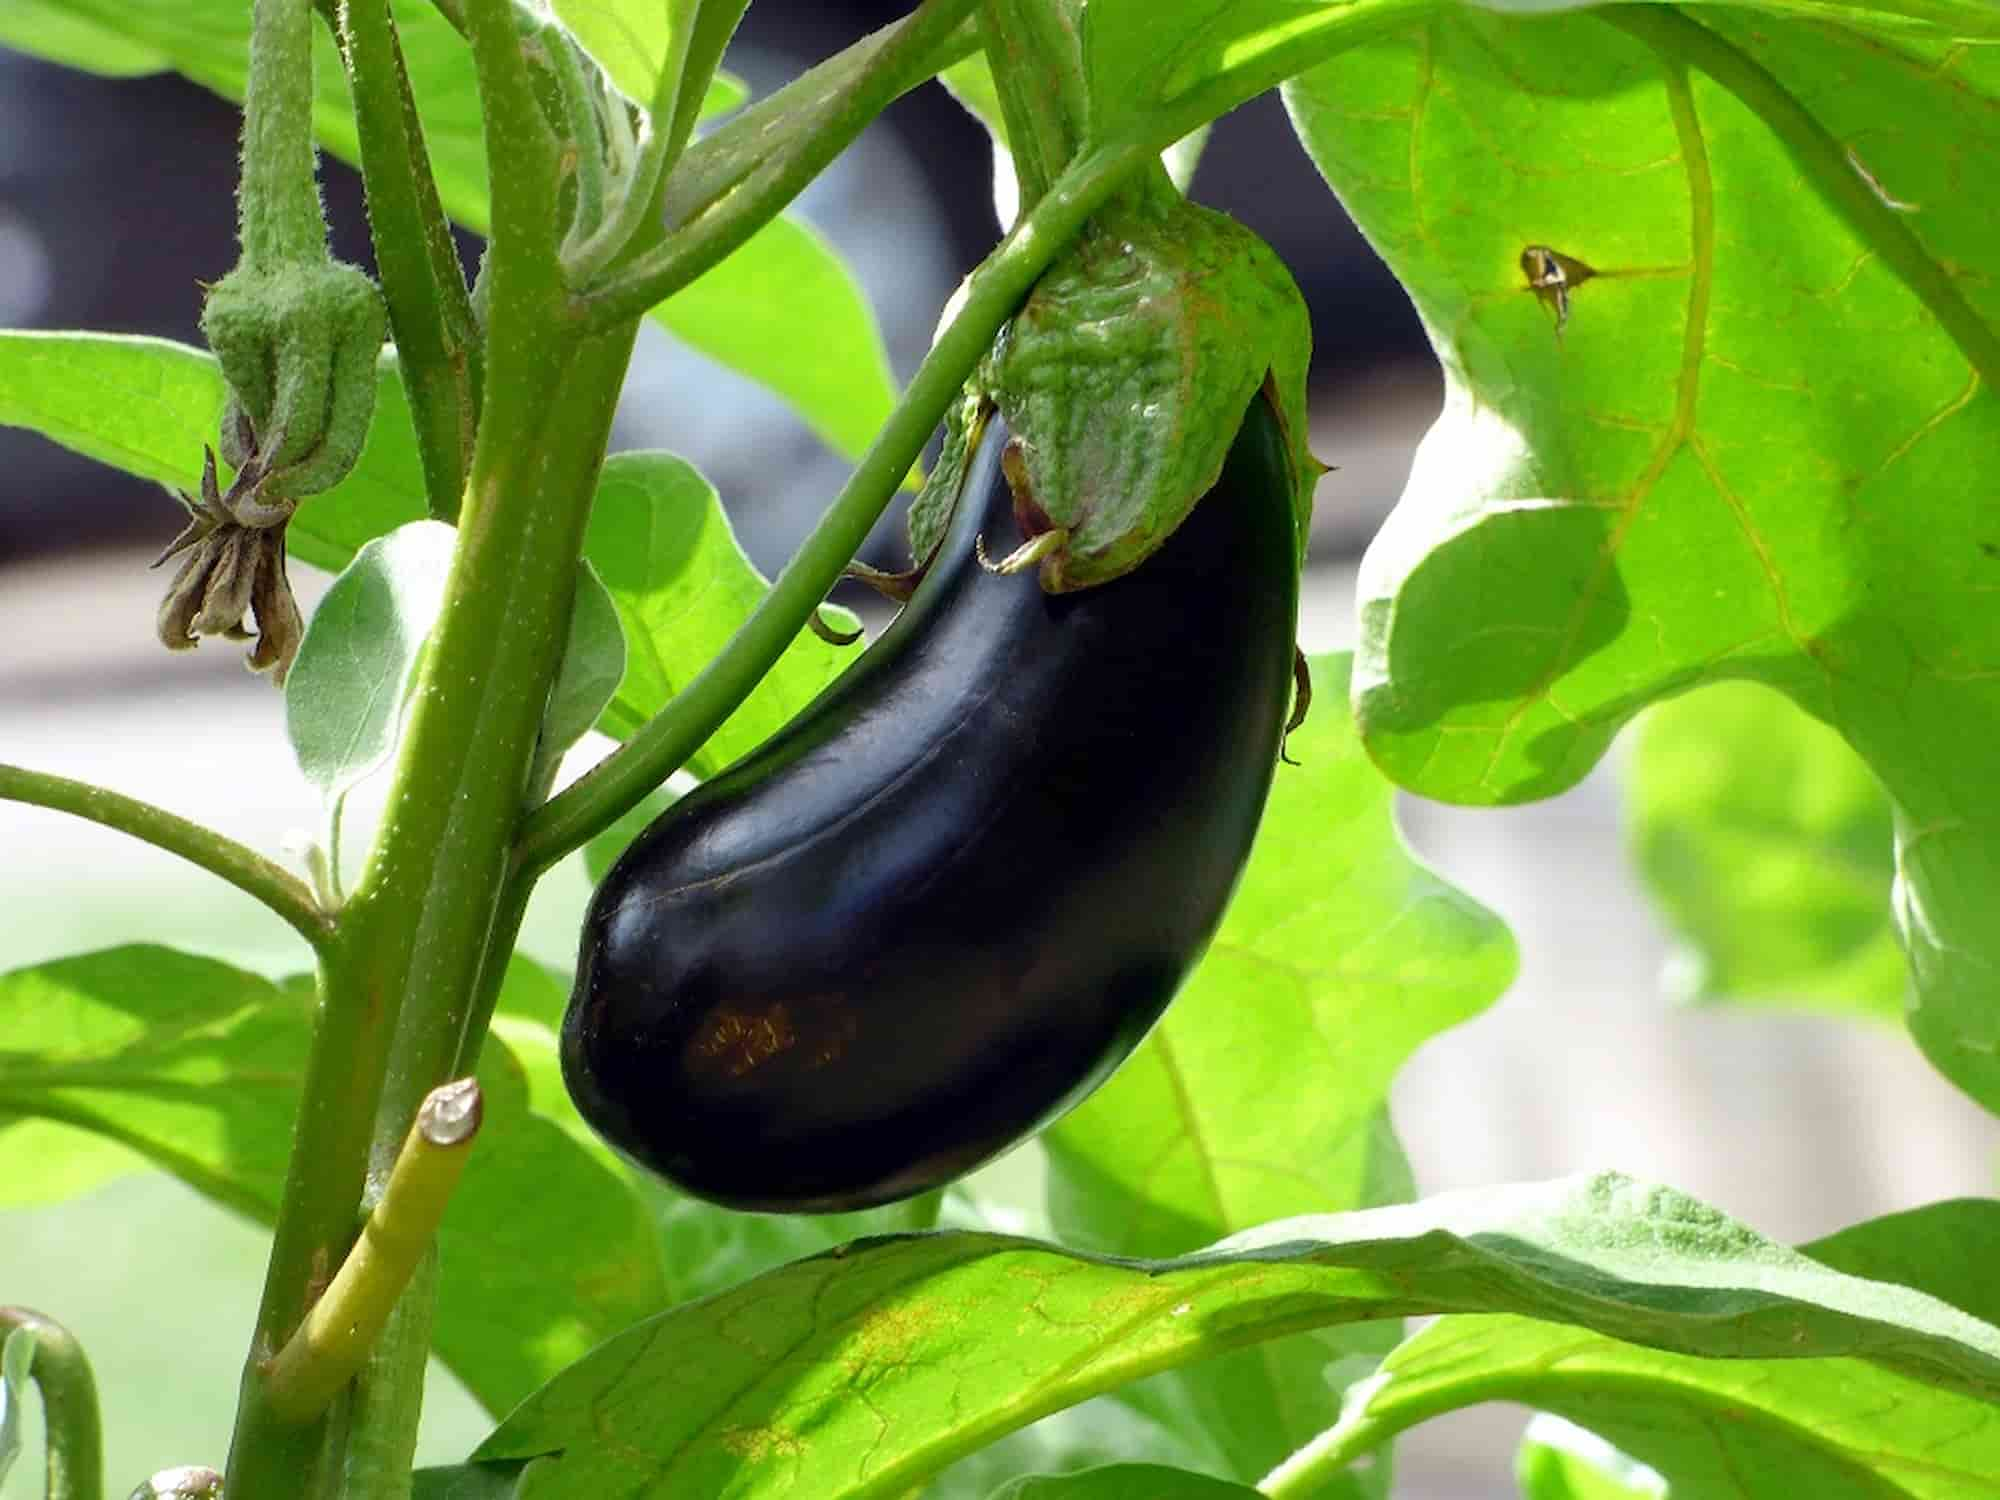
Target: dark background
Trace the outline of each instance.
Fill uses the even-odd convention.
[[[105,80],[0,51],[0,327],[102,329],[198,342],[199,286],[233,264],[237,108],[176,76]],[[880,314],[898,378],[906,378],[924,353],[944,297],[996,240],[985,132],[938,88],[922,88],[898,103],[798,205],[847,255]],[[1294,140],[1276,96],[1264,97],[1219,123],[1194,184],[1194,197],[1236,215],[1271,242],[1296,275],[1310,303],[1316,335],[1314,399],[1332,399],[1382,365],[1427,360],[1429,351],[1406,297],[1345,218]],[[779,564],[845,475],[845,464],[818,444],[776,400],[651,334],[642,344],[615,445],[670,447],[687,454],[718,484],[754,557],[768,569]],[[125,477],[20,430],[0,430],[0,561],[116,543],[148,543],[177,529],[175,507],[155,486]],[[760,91],[904,12],[898,3],[760,0],[749,9],[729,62]],[[369,264],[358,176],[329,158],[322,174],[337,256]],[[697,393],[677,407],[675,390]]]

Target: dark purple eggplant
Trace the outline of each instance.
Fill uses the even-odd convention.
[[[947,535],[909,604],[859,660],[773,739],[669,809],[626,850],[594,893],[561,1042],[564,1076],[581,1115],[615,1147],[690,1193],[734,1208],[796,1212],[857,1210],[932,1189],[994,1157],[1084,1098],[1142,1040],[1212,936],[1247,857],[1278,759],[1293,676],[1298,564],[1289,457],[1279,421],[1262,395],[1253,401],[1217,483],[1155,554],[1130,574],[1081,592],[1046,594],[1031,573],[1004,577],[981,565],[1022,540],[1000,458],[1008,436],[996,413],[982,435]]]

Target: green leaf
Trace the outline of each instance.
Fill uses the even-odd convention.
[[[210,354],[164,339],[120,335],[0,330],[0,424],[28,428],[91,459],[187,493],[199,493],[203,444],[215,438],[224,398],[223,380]],[[354,469],[338,486],[305,502],[287,528],[288,551],[296,558],[337,573],[362,544],[424,514],[423,479],[408,407],[393,356],[379,366],[377,406],[366,447]],[[160,523],[162,545],[186,521],[181,509],[162,499]]]
[[[541,787],[563,754],[589,731],[612,700],[625,671],[626,646],[616,607],[593,567],[587,561],[580,567],[563,661],[544,714],[529,783]]]
[[[765,594],[767,585],[739,547],[713,488],[689,463],[668,453],[646,452],[615,455],[605,464],[589,523],[585,549],[615,602],[629,646],[624,680],[603,719],[606,731],[623,737],[653,715],[715,655]],[[854,658],[854,653],[801,633],[772,671],[688,764],[700,775],[713,774],[780,728]],[[852,623],[845,611],[829,609],[838,626]]]
[[[1204,1475],[1150,1464],[1120,1464],[1059,1476],[1026,1476],[995,1491],[991,1500],[1259,1500],[1259,1490]]]
[[[0,1209],[36,1207],[65,1201],[131,1172],[145,1169],[145,1159],[113,1141],[47,1119],[16,1119],[0,1128],[0,1160],[9,1164],[6,1173],[0,1173]]]
[[[0,45],[72,67],[111,77],[137,76],[164,70],[170,64],[162,53],[128,39],[113,25],[98,23],[60,0],[10,0],[0,11]]]
[[[285,689],[287,734],[302,773],[329,806],[335,806],[348,790],[388,761],[393,752],[419,662],[441,607],[458,535],[453,526],[422,519],[366,544],[333,584],[312,617]]]
[[[1409,1177],[1385,1115],[1389,1085],[1405,1060],[1423,1041],[1489,1006],[1515,976],[1515,946],[1501,921],[1411,859],[1393,823],[1393,790],[1363,755],[1346,708],[1348,656],[1313,661],[1314,708],[1288,744],[1297,765],[1280,765],[1247,870],[1213,944],[1159,1026],[1104,1087],[1041,1138],[1049,1158],[1050,1220],[1065,1242],[1126,1256],[1171,1256],[1270,1219],[1367,1207],[1408,1197]],[[1326,1368],[1342,1356],[1377,1360],[1394,1343],[1394,1332],[1371,1328],[1263,1345],[1180,1373],[1160,1400],[1189,1400],[1235,1476],[1256,1479],[1332,1422],[1340,1399]]]
[[[1893,817],[1880,783],[1839,735],[1772,691],[1752,683],[1725,683],[1656,705],[1641,716],[1630,766],[1628,818],[1639,867],[1656,899],[1689,946],[1687,989],[1698,998],[1822,1008],[1890,1020],[1901,1018],[1910,986],[1908,967],[1894,934],[1890,912]]]
[[[1393,1353],[1362,1402],[1344,1412],[1337,1443],[1344,1453],[1451,1408],[1491,1400],[1519,1400],[1559,1413],[1663,1476],[1679,1494],[1841,1500],[1847,1497],[2000,1495],[2000,1413],[1991,1396],[1927,1378],[1922,1370],[1846,1358],[1823,1364],[1759,1358],[1705,1361],[1516,1318],[1446,1317]],[[2000,1306],[1990,1272],[1990,1249],[2000,1228],[2000,1202],[1966,1199],[1873,1220],[1806,1247],[1801,1253],[1878,1287],[1903,1286],[1987,1312]],[[1628,1474],[1613,1495],[1659,1493]]]
[[[118,1140],[217,1201],[269,1225],[279,1202],[309,1040],[312,990],[303,978],[279,985],[228,966],[163,948],[132,946],[0,974],[0,1029],[11,1049],[0,1055],[0,1112],[50,1118]],[[502,1044],[488,1044],[479,1072],[487,1106],[481,1137],[439,1234],[445,1265],[436,1328],[436,1350],[489,1410],[500,1411],[611,1333],[666,1303],[653,1232],[620,1173],[570,1138],[559,1122],[530,1111],[527,1076]]]
[[[654,317],[695,349],[771,389],[792,404],[813,430],[844,455],[857,458],[894,405],[896,393],[877,322],[839,256],[803,224],[787,215],[768,224],[712,273],[654,312]],[[124,39],[118,58],[155,57],[230,100],[242,98],[249,41],[249,9],[235,0],[37,0],[38,22],[31,28],[0,19],[0,39],[34,52],[47,40],[59,61],[79,44],[56,33],[56,18]],[[489,229],[484,148],[470,51],[432,5],[399,8],[396,22],[444,207],[454,219],[481,234]],[[358,161],[358,145],[345,79],[321,35],[314,128],[326,148],[350,163]],[[729,102],[736,92],[730,80],[719,80],[708,96],[705,113]]]
[[[1516,1478],[1523,1500],[1666,1500],[1671,1491],[1660,1475],[1624,1455],[1595,1434],[1551,1414],[1539,1413],[1530,1421],[1516,1456]]]
[[[1371,755],[1403,786],[1449,802],[1519,802],[1574,785],[1640,707],[1705,681],[1745,677],[1774,687],[1843,734],[1898,806],[1899,915],[1918,981],[1912,1028],[1933,1063],[1990,1109],[2000,1108],[2000,801],[2000,617],[1985,602],[2000,576],[2000,533],[1978,484],[2000,446],[2000,239],[1951,164],[2000,156],[2000,52],[1902,23],[1932,6],[1854,8],[1797,19],[1707,6],[1629,7],[1528,19],[1446,8],[1408,35],[1355,49],[1287,87],[1295,123],[1321,169],[1411,293],[1446,364],[1446,408],[1362,569],[1356,704]],[[1565,329],[1527,288],[1520,257],[1539,244],[1600,272],[1571,272]],[[1991,35],[2000,11],[1934,7],[1962,36]]]
[[[21,1452],[23,1441],[21,1411],[30,1376],[37,1341],[34,1329],[27,1327],[15,1327],[9,1331],[0,1346],[0,1482],[4,1479]]]
[[[1036,1418],[1138,1377],[1271,1337],[1331,1324],[1441,1312],[1518,1313],[1673,1350],[1768,1361],[1851,1355],[1874,1362],[1860,1366],[1970,1405],[2000,1398],[2000,1330],[1906,1288],[1843,1277],[1672,1191],[1609,1175],[1441,1196],[1422,1204],[1274,1223],[1198,1255],[1164,1262],[1111,1260],[994,1234],[948,1233],[870,1241],[783,1269],[649,1320],[614,1338],[519,1406],[473,1456],[481,1461],[543,1458],[524,1474],[523,1497],[596,1495],[748,1497],[809,1494],[820,1500],[899,1495],[954,1458]]]
[[[1801,1247],[1802,1253],[1845,1274],[1907,1286],[1948,1303],[1980,1319],[2000,1326],[2000,1283],[1992,1274],[1992,1247],[2000,1243],[2000,1201],[1981,1199],[1950,1200],[1868,1220]]]

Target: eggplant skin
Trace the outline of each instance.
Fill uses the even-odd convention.
[[[1251,847],[1281,746],[1292,679],[1298,584],[1289,458],[1280,424],[1261,393],[1251,406],[1217,482],[1155,555],[1130,574],[1086,591],[1047,595],[1031,572],[1005,577],[982,568],[974,542],[999,557],[1022,539],[999,459],[1009,434],[996,413],[982,435],[949,530],[913,599],[853,666],[768,742],[670,808],[630,845],[593,895],[561,1041],[564,1077],[579,1112],[610,1144],[687,1192],[739,1210],[831,1213],[878,1205],[940,1186],[1004,1151],[1085,1097],[1142,1041],[1215,931]]]

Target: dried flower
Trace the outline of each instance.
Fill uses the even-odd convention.
[[[265,466],[253,457],[238,473],[226,493],[219,489],[214,451],[206,449],[200,496],[180,496],[190,515],[189,524],[154,563],[155,567],[180,554],[187,554],[171,582],[158,615],[158,636],[170,650],[192,649],[203,635],[244,641],[253,638],[245,620],[254,615],[256,642],[247,659],[253,671],[270,672],[274,684],[282,686],[303,634],[303,623],[286,575],[285,528],[297,505],[293,499],[269,499],[259,491]]]

